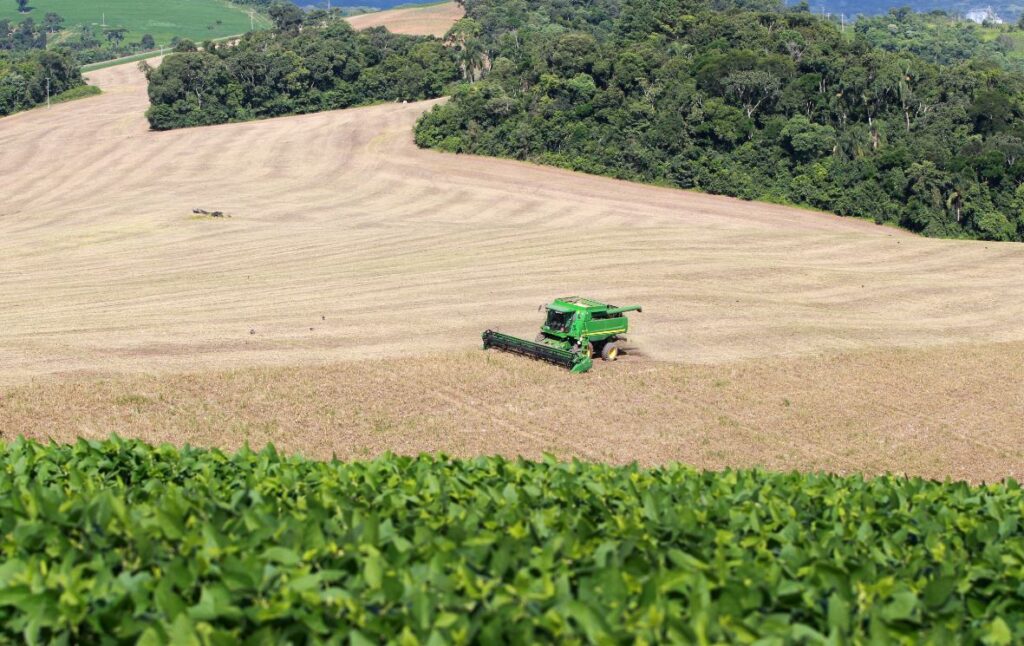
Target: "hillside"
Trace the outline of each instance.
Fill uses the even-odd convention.
[[[1024,242],[1024,163],[1021,159],[1024,107],[1024,76],[983,57],[976,34],[977,57],[965,40],[966,55],[933,56],[937,63],[913,53],[906,41],[874,46],[863,37],[858,23],[854,39],[840,26],[806,11],[761,3],[752,11],[745,1],[652,4],[643,0],[605,0],[567,10],[556,0],[534,0],[529,11],[512,11],[496,0],[466,0],[467,15],[452,38],[469,80],[417,124],[416,143],[439,150],[512,158],[625,179],[742,198],[799,205],[900,226],[928,236]]]
[[[65,28],[75,32],[78,25],[89,26],[98,31],[101,39],[105,29],[122,28],[127,30],[125,41],[137,41],[145,34],[151,34],[159,45],[167,45],[175,36],[200,41],[234,35],[248,31],[252,23],[247,8],[222,0],[106,0],[102,3],[84,2],[77,0],[31,0],[32,12],[20,14],[14,0],[0,3],[0,20],[7,19],[18,22],[30,17],[40,24],[48,12],[55,12],[65,19]],[[257,14],[255,19],[261,27],[269,26],[269,20]]]
[[[683,461],[698,465],[907,472],[981,480],[1021,474],[1019,358],[1024,347],[1024,287],[1019,279],[1024,246],[925,239],[873,224],[796,209],[640,185],[515,162],[417,150],[411,126],[432,103],[389,105],[155,134],[147,128],[145,81],[133,65],[88,74],[104,96],[0,120],[0,171],[18,191],[0,195],[0,339],[2,436],[105,437],[114,429],[155,440],[226,446],[269,441],[316,455],[370,456],[386,449],[540,455],[544,450],[616,461]],[[557,368],[477,351],[481,330],[491,327],[528,335],[537,327],[536,305],[570,291],[642,304],[628,358],[572,382]],[[193,209],[224,210],[231,219],[196,218]]]
[[[403,89],[423,81],[416,68],[472,77],[474,21],[460,21],[449,42],[364,31],[320,13],[244,39],[230,51],[217,47],[87,73],[92,97],[0,118],[0,531],[0,642],[34,644],[683,644],[1014,644],[1024,642],[1024,280],[1024,244],[927,238],[869,221],[618,180],[513,160],[442,153],[416,147],[413,128],[467,95],[418,102]],[[480,332],[488,327],[532,338],[546,301],[575,292],[633,307],[623,357],[580,375],[519,356],[480,351]],[[201,71],[226,84],[233,123],[156,132],[146,119],[150,98],[184,89],[201,114],[211,97]],[[78,65],[39,49],[6,71],[37,104],[41,77],[57,68],[81,84]],[[382,12],[371,24],[439,33],[462,14],[449,7]],[[550,59],[563,65],[583,50],[578,32]],[[526,0],[557,10],[601,11],[601,4]],[[491,95],[484,111],[500,116],[509,105]],[[382,103],[336,111],[360,97]],[[567,32],[549,24],[540,31],[559,40]]]
[[[1016,21],[1024,9],[1024,4],[1018,0],[997,0],[993,1],[983,0],[810,0],[809,3],[813,11],[817,13],[825,12],[837,15],[844,14],[849,18],[860,14],[867,15],[883,14],[894,8],[908,7],[917,12],[943,11],[956,15],[962,15],[973,10],[982,10],[990,8],[1002,19]],[[787,4],[794,5],[798,3],[792,0],[788,0]]]
[[[444,2],[421,7],[411,7],[395,9],[390,11],[370,13],[349,17],[349,22],[358,29],[380,26],[386,26],[391,32],[399,34],[444,36],[454,22],[464,15],[464,8],[454,2]]]

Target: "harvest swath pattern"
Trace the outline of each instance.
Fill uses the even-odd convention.
[[[777,638],[815,643],[889,640],[1007,644],[1024,637],[1024,493],[1014,481],[980,487],[887,477],[872,479],[743,471],[701,473],[677,466],[648,470],[594,464],[389,456],[367,463],[317,462],[281,456],[272,449],[236,455],[115,440],[46,447],[22,440],[0,449],[0,637],[4,640],[96,642],[101,634],[126,642],[156,643],[202,636],[207,643],[234,643],[244,635],[259,643],[301,642],[311,638],[337,643],[497,642],[738,641]]]

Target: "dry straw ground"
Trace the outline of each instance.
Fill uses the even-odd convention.
[[[412,7],[365,14],[349,18],[349,22],[358,29],[384,26],[394,33],[402,34],[443,36],[455,21],[463,16],[462,7],[452,2],[420,7]]]
[[[133,65],[90,73],[103,96],[0,119],[0,433],[58,437],[123,432],[158,439],[235,446],[245,438],[315,454],[359,455],[384,449],[533,454],[546,449],[598,459],[656,461],[681,459],[698,464],[899,471],[979,479],[1023,472],[1024,245],[928,240],[874,224],[805,211],[615,181],[509,161],[447,155],[415,149],[410,133],[415,118],[431,104],[392,105],[156,134],[145,128],[145,82]],[[532,335],[542,301],[570,292],[641,305],[629,359],[579,378],[514,357],[486,358],[473,351],[486,327]],[[195,219],[196,207],[231,213],[229,219]]]
[[[0,416],[33,437],[72,442],[77,436],[104,438],[115,432],[160,441],[236,448],[245,442],[258,447],[270,442],[285,450],[315,457],[363,458],[387,450],[404,452],[439,451],[461,456],[498,453],[539,457],[545,452],[600,461],[655,463],[676,460],[706,468],[737,466],[875,473],[890,472],[991,481],[1011,475],[1024,478],[1024,449],[1019,432],[1024,396],[1018,386],[1007,387],[1006,376],[1017,374],[1024,356],[1022,343],[919,350],[878,350],[792,359],[757,360],[711,365],[656,363],[631,358],[572,380],[560,368],[505,355],[492,355],[474,351],[404,360],[372,360],[324,365],[151,376],[126,375],[103,380],[41,381],[0,391]]]

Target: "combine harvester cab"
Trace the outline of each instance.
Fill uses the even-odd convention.
[[[489,330],[483,332],[483,349],[494,348],[543,360],[568,368],[574,373],[582,373],[591,369],[595,352],[608,361],[616,360],[620,351],[619,342],[625,340],[623,335],[628,331],[628,318],[622,314],[631,311],[643,312],[640,306],[617,307],[586,298],[574,296],[557,299],[546,307],[546,318],[535,340],[531,341]]]

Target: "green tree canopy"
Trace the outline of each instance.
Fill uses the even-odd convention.
[[[440,96],[449,84],[461,77],[457,53],[438,39],[395,35],[380,27],[357,33],[347,22],[314,16],[300,28],[246,34],[235,47],[204,46],[202,53],[179,43],[175,53],[149,75],[151,108],[147,112],[152,128],[161,129],[203,125],[346,107],[378,101],[415,100]]]
[[[806,7],[735,0],[597,0],[570,4],[555,0],[465,0],[467,15],[448,36],[455,48],[476,40],[485,54],[479,89],[456,92],[448,103],[434,107],[417,125],[417,143],[446,150],[515,157],[620,177],[755,199],[790,202],[901,225],[929,235],[1024,240],[1023,201],[1017,192],[1024,179],[1024,76],[990,57],[974,29],[904,10],[856,23],[854,34],[844,34],[836,23],[809,13]],[[933,29],[951,39],[914,34]]]

